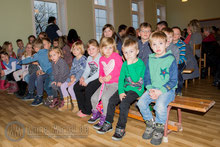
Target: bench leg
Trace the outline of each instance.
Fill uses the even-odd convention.
[[[167,111],[167,118],[166,123],[164,127],[164,133],[163,142],[168,142],[168,135],[169,131],[168,133],[168,127],[169,115],[170,111],[172,107],[173,106],[168,106]]]
[[[189,87],[188,86],[188,80],[186,78],[185,83],[185,88]]]
[[[211,69],[212,68],[208,67],[208,77],[210,77],[211,73]]]
[[[180,131],[184,130],[182,128],[182,121],[181,110],[182,109],[178,108],[178,122],[180,126],[179,132]]]

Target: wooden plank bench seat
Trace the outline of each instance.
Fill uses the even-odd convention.
[[[195,71],[194,70],[194,69],[184,69],[182,72],[182,74],[190,74]],[[185,88],[188,88],[188,79],[186,79],[185,82]],[[193,82],[194,82],[194,81],[193,80]]]
[[[211,100],[197,98],[181,96],[176,96],[174,101],[169,104],[167,110],[167,119],[166,123],[164,127],[164,136],[163,140],[164,142],[168,142],[168,137],[167,135],[172,131],[182,131],[182,124],[181,109],[191,110],[194,111],[206,113],[215,103],[215,101]],[[178,118],[178,122],[169,121],[169,113],[172,107],[176,107],[177,108]],[[142,121],[144,121],[139,111],[137,110],[131,110],[130,108],[128,115],[128,117],[136,119]],[[119,114],[120,112],[121,111],[117,108],[115,112]]]

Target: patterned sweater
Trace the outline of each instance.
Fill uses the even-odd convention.
[[[101,56],[100,52],[97,57],[93,60],[91,56],[88,57],[85,70],[82,76],[85,80],[85,83],[88,84],[88,83],[97,79],[98,79],[99,75],[99,61],[101,57]]]
[[[127,61],[124,62],[121,69],[118,86],[118,90],[119,94],[125,93],[125,91],[133,91],[137,93],[140,97],[143,94],[144,90],[144,86],[143,81],[145,70],[145,66],[144,62],[140,59],[137,59],[139,60],[135,63],[128,65],[127,66]]]
[[[181,64],[185,62],[186,64],[186,56],[185,58],[186,52],[186,45],[180,38],[176,44],[175,44],[179,49],[180,53],[179,54],[179,63],[177,64]]]
[[[66,82],[70,82],[70,78],[73,74],[75,76],[76,80],[75,82],[78,82],[82,75],[85,69],[86,65],[86,60],[87,60],[85,56],[84,55],[79,59],[77,61],[76,57],[74,58],[72,64],[69,76],[66,81]]]
[[[99,77],[104,77],[108,75],[111,75],[112,78],[111,79],[108,83],[107,81],[108,84],[113,83],[118,83],[118,80],[120,75],[120,71],[123,63],[122,61],[122,57],[117,53],[112,53],[112,55],[108,58],[107,58],[104,56],[101,57],[99,63],[100,68],[99,73]]]
[[[54,81],[57,82],[59,82],[64,83],[68,77],[69,75],[69,68],[67,64],[63,58],[60,58],[56,63],[52,62],[52,68],[53,72],[52,73],[54,77]]]

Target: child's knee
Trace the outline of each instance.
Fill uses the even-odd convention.
[[[120,110],[124,110],[129,109],[130,105],[130,103],[125,102],[121,102],[120,107],[119,105]]]
[[[43,82],[43,76],[38,76],[37,78],[37,82]]]
[[[167,111],[167,106],[165,104],[161,103],[156,103],[154,107],[155,111],[159,112],[158,113],[162,112]]]
[[[147,103],[146,99],[147,98],[142,96],[139,100],[138,99],[137,105],[139,108],[142,107],[147,107],[146,101]]]
[[[137,103],[136,105],[140,108],[145,106],[141,100],[141,98]]]
[[[70,92],[74,91],[74,88],[73,90],[74,87],[64,87],[66,86],[60,88],[65,88],[66,89],[67,88],[69,93]]]

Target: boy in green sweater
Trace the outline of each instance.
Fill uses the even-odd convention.
[[[142,137],[145,139],[151,139],[151,144],[157,145],[161,144],[163,136],[164,130],[164,125],[167,119],[167,108],[168,104],[174,100],[175,96],[175,89],[177,86],[178,77],[177,79],[178,70],[175,58],[170,50],[166,53],[167,41],[167,37],[165,33],[161,32],[154,32],[150,37],[149,43],[150,43],[152,50],[153,48],[154,53],[149,55],[149,59],[146,66],[146,70],[144,78],[144,85],[146,86],[147,90],[141,97],[137,104],[144,119],[146,123],[146,129]],[[156,117],[154,122],[152,114],[149,108],[149,104],[154,101],[155,101],[154,109],[156,113]]]
[[[141,59],[137,58],[137,56],[139,52],[138,48],[138,44],[137,42],[133,40],[128,38],[124,42],[122,46],[122,50],[126,60],[123,64],[121,70],[118,85],[118,91],[116,91],[110,99],[108,104],[106,120],[101,129],[99,129],[96,133],[103,134],[107,132],[112,131],[112,126],[115,110],[116,105],[120,102],[120,107],[119,105],[120,111],[119,118],[114,135],[113,134],[112,139],[117,141],[122,139],[122,138],[125,134],[125,130],[127,119],[128,113],[131,103],[132,103],[139,97],[143,94],[144,90],[143,80],[145,71],[145,65],[143,61]]]

